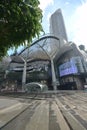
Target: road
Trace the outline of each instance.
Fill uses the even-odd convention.
[[[0,96],[0,104],[3,104],[5,103],[5,105],[0,106],[0,130],[87,130],[87,92],[81,91],[60,91],[56,92],[50,92],[43,94],[38,94],[16,95],[12,95]],[[1,102],[1,101],[5,101],[2,103]],[[9,100],[9,104],[8,106],[8,102]],[[7,100],[7,104],[6,102]]]

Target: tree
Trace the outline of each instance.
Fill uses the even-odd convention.
[[[85,50],[85,46],[83,45],[79,45],[80,50],[86,51]]]
[[[39,7],[39,1],[37,0],[0,0],[0,58],[4,56],[9,48],[14,46],[16,47],[24,43],[26,42],[24,41],[28,41],[29,44],[31,42],[33,37],[39,36],[41,30],[42,31],[43,31],[41,23],[42,17],[42,11]]]

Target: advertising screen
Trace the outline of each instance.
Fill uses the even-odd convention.
[[[76,66],[74,61],[70,61],[68,62],[67,62],[59,66],[59,71],[60,77],[66,75],[70,74],[74,74],[78,72],[77,67],[78,66]]]

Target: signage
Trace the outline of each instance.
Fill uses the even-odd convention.
[[[59,72],[60,76],[62,76],[70,74],[74,74],[78,72],[77,67],[75,64],[76,63],[72,60],[70,61],[65,63],[59,66]]]

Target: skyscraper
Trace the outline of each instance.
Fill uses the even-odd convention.
[[[61,9],[58,9],[58,10],[54,12],[51,16],[50,21],[50,33],[51,33],[58,37],[59,38],[61,39],[59,40],[65,41],[63,40],[68,41],[67,36],[66,30],[63,17],[62,14],[62,13]],[[63,44],[63,43],[64,42],[60,43]]]

